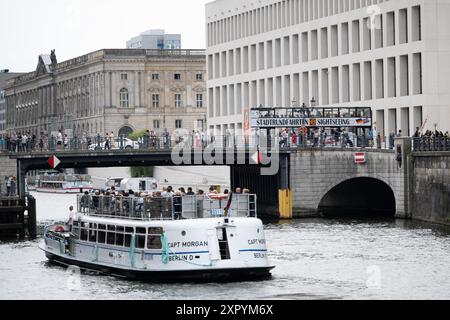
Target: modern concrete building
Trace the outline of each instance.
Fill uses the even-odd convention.
[[[161,30],[149,30],[140,34],[140,35],[131,39],[127,41],[126,45],[128,49],[181,49],[181,34],[165,34],[165,30]]]
[[[0,136],[5,134],[6,132],[6,106],[5,93],[4,89],[6,84],[6,81],[14,77],[21,75],[21,73],[10,73],[9,70],[0,70]]]
[[[61,129],[80,136],[84,133],[93,134],[111,132],[125,134],[137,130],[146,129],[161,133],[166,127],[171,133],[176,129],[194,130],[204,126],[206,118],[206,85],[205,81],[206,65],[204,50],[147,50],[125,49],[107,49],[93,52],[83,56],[59,63],[53,62],[49,55],[41,55],[36,71],[8,80],[5,90],[7,107],[7,131],[29,132],[38,136],[41,132],[50,133]]]
[[[450,130],[450,4],[450,0],[254,0],[217,0],[206,5],[208,85],[208,124],[215,129],[240,129],[243,125],[245,109],[259,105],[284,107],[300,105],[315,100],[317,105],[328,106],[369,106],[373,108],[374,120],[380,132],[387,136],[401,129],[404,134],[412,135],[417,127],[424,125],[424,129]]]

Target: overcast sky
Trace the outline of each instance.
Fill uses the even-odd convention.
[[[102,48],[126,48],[126,41],[144,31],[151,29],[165,29],[167,33],[182,33],[182,48],[205,48],[205,4],[212,0],[0,0],[0,69],[8,69],[12,72],[27,72],[34,71],[37,65],[39,54],[49,54],[51,49],[56,49],[57,61],[64,61]]]

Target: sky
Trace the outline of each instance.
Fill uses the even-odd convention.
[[[30,72],[36,69],[39,54],[49,54],[52,49],[56,49],[56,55],[59,62],[71,59],[103,48],[125,48],[127,40],[149,29],[165,29],[167,33],[182,33],[182,48],[187,49],[205,49],[205,4],[212,0],[0,0],[0,70],[8,69],[12,72]]]

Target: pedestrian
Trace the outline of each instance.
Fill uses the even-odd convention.
[[[57,149],[60,150],[62,149],[63,142],[63,138],[61,130],[59,130],[57,136]]]
[[[113,132],[112,130],[109,136],[110,142],[110,147],[114,149],[115,149],[115,137]]]
[[[296,130],[293,130],[291,138],[292,144],[292,146],[297,146],[297,135],[295,131]]]
[[[109,138],[109,136],[106,132],[105,137],[105,141],[104,150],[110,150],[111,148]]]
[[[7,196],[11,196],[11,187],[12,177],[7,177],[6,182]]]

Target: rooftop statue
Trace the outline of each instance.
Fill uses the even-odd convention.
[[[51,61],[53,66],[56,66],[57,62],[56,54],[55,53],[55,49],[53,50],[51,50],[51,56],[50,54]]]

